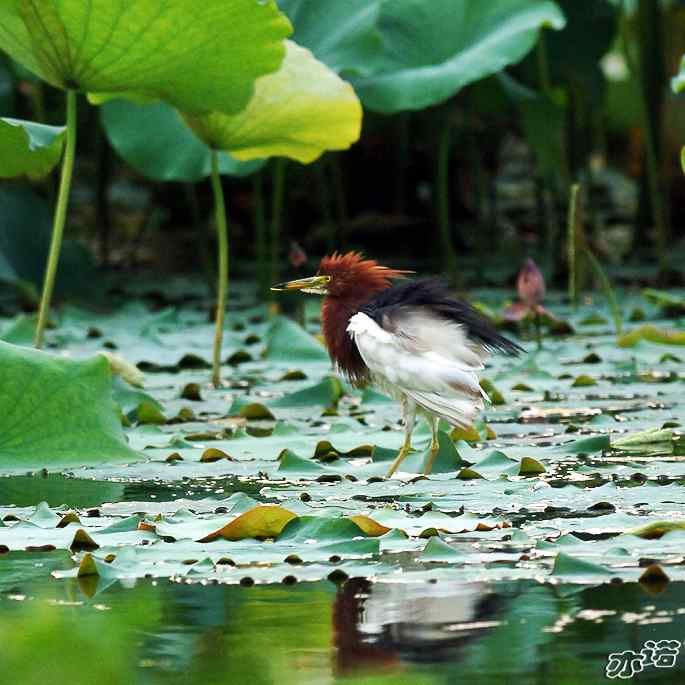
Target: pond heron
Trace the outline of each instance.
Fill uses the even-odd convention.
[[[343,254],[336,253],[322,258],[317,275],[274,285],[272,291],[298,291],[325,296],[322,305],[322,330],[331,358],[339,371],[357,388],[370,384],[400,402],[405,431],[405,441],[386,476],[392,476],[411,450],[411,438],[417,414],[425,416],[431,428],[431,446],[424,473],[430,473],[438,448],[438,425],[441,418],[456,427],[469,428],[488,397],[479,384],[478,374],[491,351],[515,355],[523,350],[518,345],[499,334],[488,320],[468,304],[451,297],[446,287],[437,279],[402,280],[411,272],[384,267],[354,251]]]

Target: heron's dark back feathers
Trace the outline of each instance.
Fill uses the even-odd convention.
[[[465,302],[453,298],[444,284],[439,279],[424,279],[400,283],[377,293],[361,307],[360,311],[368,316],[381,326],[401,315],[404,308],[420,309],[459,325],[464,328],[469,339],[479,344],[489,351],[503,352],[508,355],[516,355],[524,351],[520,346],[499,334],[495,329],[491,321]]]

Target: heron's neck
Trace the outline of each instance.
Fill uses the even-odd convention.
[[[331,359],[352,382],[364,382],[368,375],[368,371],[353,340],[347,331],[347,326],[350,318],[370,299],[369,293],[348,297],[325,297],[322,306],[322,331]]]

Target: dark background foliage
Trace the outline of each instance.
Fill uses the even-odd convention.
[[[685,137],[682,99],[669,89],[685,46],[685,2],[645,0],[622,4],[608,0],[558,0],[568,24],[562,31],[547,30],[523,62],[464,88],[447,102],[418,111],[387,115],[366,111],[361,140],[345,153],[328,153],[311,166],[273,159],[249,177],[223,177],[231,221],[232,258],[238,275],[254,277],[259,244],[256,235],[274,233],[280,270],[286,273],[292,240],[304,247],[313,268],[319,255],[331,249],[359,248],[376,257],[428,271],[449,271],[457,286],[511,284],[524,258],[533,256],[554,284],[565,283],[565,225],[570,182],[582,183],[584,239],[617,281],[682,283],[682,211],[678,199],[685,190],[679,152]],[[84,292],[83,282],[98,283],[98,271],[204,272],[211,276],[214,260],[211,194],[208,183],[153,182],[132,171],[111,148],[97,107],[80,110],[79,153],[67,235],[76,241],[63,256],[58,298]],[[55,178],[40,182],[2,182],[0,212],[0,292],[6,308],[33,307],[47,247],[49,209],[54,201]],[[6,57],[0,59],[0,111],[4,114],[51,123],[63,122],[63,98]],[[450,265],[436,226],[446,220],[457,264]],[[445,189],[440,188],[440,145],[448,152]],[[441,214],[441,192],[446,195],[446,214]],[[277,196],[278,178],[282,173],[283,195]],[[659,176],[650,184],[650,162]]]

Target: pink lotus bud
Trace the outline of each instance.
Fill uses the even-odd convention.
[[[304,250],[297,242],[293,241],[291,244],[289,254],[289,262],[294,268],[298,268],[304,265],[307,261],[307,256]]]
[[[517,283],[517,289],[520,300],[525,304],[531,307],[539,303],[544,299],[545,291],[545,283],[543,275],[533,260],[529,257],[518,274]]]

